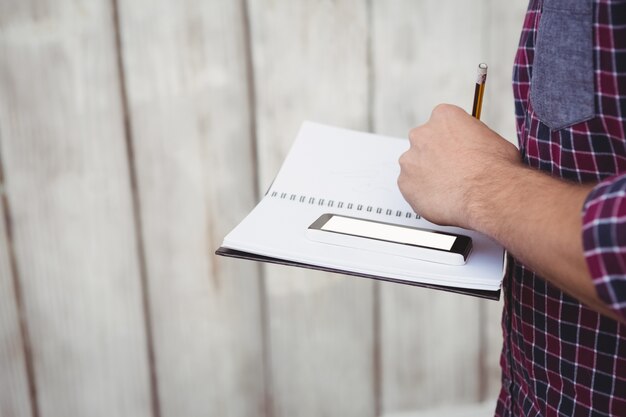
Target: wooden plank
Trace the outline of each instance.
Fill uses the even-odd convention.
[[[381,417],[487,417],[493,415],[495,410],[495,401],[489,401],[489,402],[470,404],[459,406],[445,406],[416,411],[402,412],[386,414]]]
[[[356,0],[336,2],[296,2],[288,0],[249,0],[255,74],[260,189],[265,190],[269,186],[294,138],[302,121],[306,119],[352,128],[366,129],[368,124],[367,2]],[[282,267],[268,267],[266,271],[273,402],[274,416],[372,416],[377,414],[374,332],[373,283],[366,280]]]
[[[483,357],[482,361],[484,382],[483,380],[483,394],[481,400],[495,402],[498,397],[501,387],[501,369],[499,363],[503,340],[501,323],[503,304],[503,299],[496,303],[481,303],[481,321],[483,341],[482,352]]]
[[[488,89],[486,90],[484,120],[488,125],[510,141],[517,144],[514,116],[514,104],[511,83],[512,66],[527,6],[525,2],[504,3],[496,0],[488,0],[488,29],[487,42],[490,68],[488,78]],[[481,306],[485,339],[484,348],[484,363],[486,379],[485,392],[485,399],[496,398],[501,387],[499,358],[502,347],[502,331],[500,326],[503,302],[498,303],[485,303]]]
[[[225,234],[253,207],[255,200],[255,177],[245,53],[242,3],[225,0],[207,2],[199,0],[145,2],[128,0],[120,2],[119,16],[139,192],[153,326],[154,347],[162,416],[241,416],[264,415],[264,373],[259,278],[258,266],[253,263],[219,258],[213,255]]]
[[[456,103],[470,111],[477,64],[486,59],[487,50],[483,44],[485,3],[481,2],[462,3],[451,0],[433,0],[425,1],[398,0],[373,2],[372,51],[374,70],[374,126],[376,131],[406,138],[410,129],[427,120],[433,107],[440,102]],[[481,395],[481,346],[479,317],[481,301],[473,298],[427,290],[383,284],[381,290],[382,412],[389,413],[478,401]]]
[[[136,240],[115,53],[112,11],[108,0],[77,3],[69,0],[41,0],[19,2],[2,1],[0,8],[0,135],[8,201],[12,211],[13,240],[31,346],[38,407],[42,416],[152,416],[145,331]]]
[[[29,391],[28,378],[24,343],[20,326],[16,289],[14,283],[14,275],[12,269],[10,251],[10,237],[6,227],[8,219],[5,212],[6,197],[0,195],[0,368],[2,372],[0,376],[0,416],[18,416],[29,417],[33,415],[31,407],[31,397]],[[2,169],[0,160],[0,194],[3,190]]]
[[[394,412],[406,410],[423,409],[435,406],[475,402],[479,399],[481,371],[480,364],[479,301],[457,295],[426,290],[403,290],[384,284],[381,290],[382,395],[384,412]]]
[[[505,4],[496,0],[484,0],[487,5],[486,17],[488,21],[485,43],[488,50],[489,71],[487,88],[485,92],[483,117],[483,121],[496,131],[513,143],[517,144],[514,114],[514,107],[512,83],[512,69],[522,27],[524,17],[528,4],[524,2],[515,2],[511,4]]]
[[[451,2],[437,2],[435,9],[425,3],[418,4],[391,2],[374,4],[386,10],[374,9],[374,62],[381,64],[376,70],[375,108],[374,119],[377,130],[396,135],[405,134],[412,126],[427,118],[431,108],[439,102],[451,102],[459,104],[469,110],[472,89],[456,83],[462,79],[467,81],[467,77],[459,76],[459,68],[470,68],[471,75],[478,60],[486,59],[490,66],[483,121],[510,140],[515,141],[515,132],[513,122],[513,105],[510,83],[511,65],[525,6],[521,4],[513,6],[492,1],[486,1],[481,4],[463,5]],[[468,337],[478,346],[478,365],[468,357],[473,371],[472,378],[481,378],[479,382],[465,381],[467,393],[458,392],[455,398],[444,401],[466,401],[477,395],[480,400],[495,399],[501,382],[498,362],[501,340],[500,319],[502,304],[482,301],[475,306],[460,306],[450,298],[453,309],[442,307],[446,311],[431,313],[430,317],[440,317],[444,314],[463,317],[462,309],[471,308],[468,312],[474,330],[468,335],[462,332],[468,328],[453,329],[460,324],[429,323],[439,337],[443,330],[451,340]],[[392,343],[384,339],[388,323],[387,314],[402,308],[396,297],[383,290],[382,312],[383,344],[383,378],[383,409],[425,407],[445,400],[426,392],[423,402],[410,392],[404,394],[395,384],[390,387],[386,384],[399,376],[388,369],[386,348],[399,342],[394,338]],[[404,387],[412,385],[407,379],[419,377],[421,368],[411,370],[400,357],[391,361],[399,370]],[[452,354],[453,361],[444,364],[449,373],[462,364],[463,357]],[[403,330],[396,322],[389,332],[405,331],[415,322],[409,321]],[[416,331],[415,340],[429,339],[423,332]],[[419,305],[424,300],[408,300],[408,305]],[[421,15],[425,20],[416,24],[415,19]],[[481,339],[475,340],[476,325]],[[419,33],[430,33],[426,40]],[[406,38],[417,39],[415,43],[407,42]],[[476,317],[481,317],[481,323],[476,324]],[[394,393],[396,398],[389,398],[388,393]],[[425,303],[437,302],[428,298]],[[473,392],[473,383],[478,389]],[[445,299],[449,296],[436,295]]]

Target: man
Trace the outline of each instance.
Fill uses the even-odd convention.
[[[401,173],[397,184],[415,210],[431,221],[478,230],[500,242],[514,258],[503,288],[505,303],[503,315],[502,387],[496,411],[498,416],[605,416],[626,415],[626,2],[615,0],[530,0],[514,68],[514,90],[519,151],[500,136],[456,106],[439,105],[427,123],[410,131],[411,148],[400,158]]]

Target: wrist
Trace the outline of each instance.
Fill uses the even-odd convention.
[[[516,206],[515,200],[525,193],[520,189],[533,171],[524,165],[516,163],[511,163],[491,168],[484,175],[478,176],[471,181],[466,194],[467,206],[467,221],[469,228],[493,237],[499,234],[497,229],[503,224],[500,217],[506,215],[505,210]]]

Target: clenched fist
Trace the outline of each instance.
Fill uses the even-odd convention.
[[[473,229],[473,211],[481,206],[483,192],[497,192],[494,181],[501,182],[508,175],[519,175],[519,169],[511,169],[521,167],[520,154],[516,147],[459,107],[442,104],[434,109],[429,120],[424,124],[410,131],[410,148],[399,159],[401,170],[398,180],[400,191],[415,211],[433,223],[458,226]]]

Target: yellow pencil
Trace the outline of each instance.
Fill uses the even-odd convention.
[[[480,63],[478,66],[478,72],[476,82],[472,112],[472,116],[476,118],[476,119],[480,119],[481,112],[483,99],[484,94],[488,67],[486,63]]]

